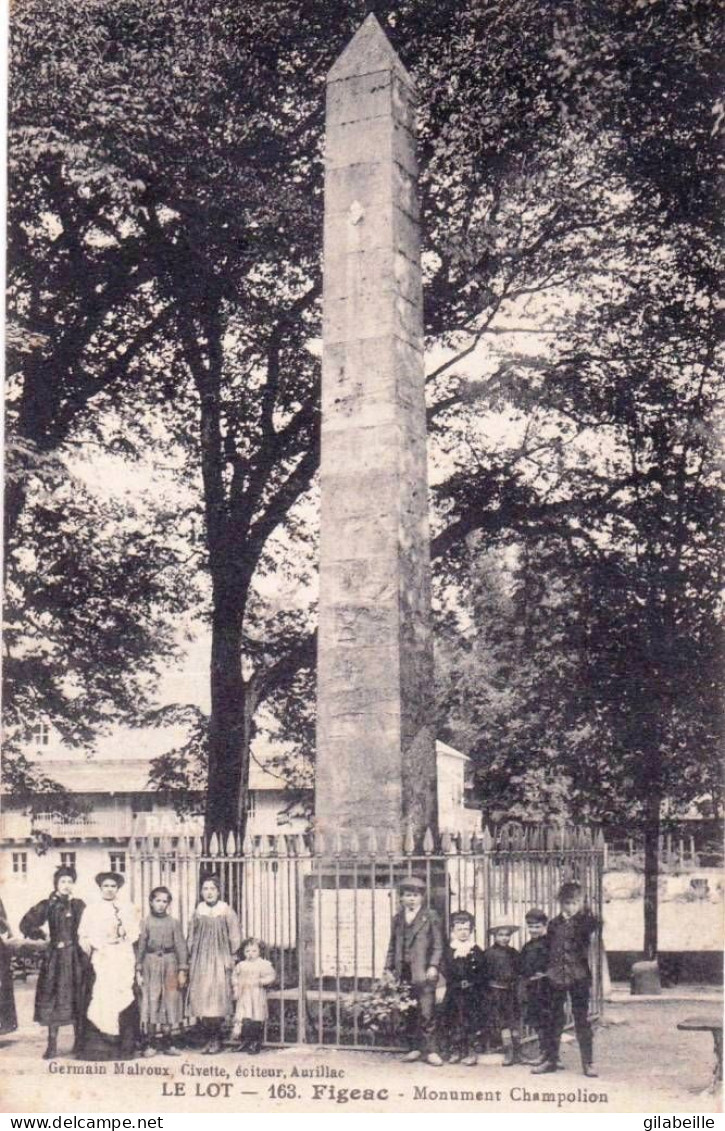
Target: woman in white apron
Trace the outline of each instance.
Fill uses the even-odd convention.
[[[90,959],[93,971],[93,979],[88,1006],[83,1049],[80,1055],[82,1059],[118,1059],[134,1056],[138,1033],[138,1008],[134,992],[135,974],[134,944],[139,937],[140,919],[138,911],[130,904],[119,899],[119,892],[124,883],[124,876],[113,872],[102,872],[95,877],[100,890],[101,899],[85,908],[79,926],[79,943]]]

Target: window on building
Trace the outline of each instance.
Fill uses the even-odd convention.
[[[31,737],[31,741],[35,746],[44,747],[49,744],[50,733],[50,729],[48,724],[44,722],[39,722],[32,727],[30,733]]]
[[[66,851],[60,853],[61,865],[72,869],[76,870],[76,851]]]
[[[23,851],[12,852],[12,866],[13,876],[26,878],[28,870],[28,853]]]
[[[122,875],[125,875],[126,871],[126,856],[125,852],[112,852],[110,855],[110,870]]]

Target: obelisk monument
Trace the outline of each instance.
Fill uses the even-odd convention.
[[[413,83],[374,15],[369,15],[329,73],[327,81],[323,323],[320,588],[319,619],[316,790],[316,824],[321,833],[360,834],[400,834],[410,825],[418,839],[437,819],[421,274]]]

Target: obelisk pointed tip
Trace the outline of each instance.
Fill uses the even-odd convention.
[[[327,82],[337,81],[378,71],[394,70],[407,80],[411,81],[407,71],[393,47],[375,14],[371,12],[367,16],[328,73]]]

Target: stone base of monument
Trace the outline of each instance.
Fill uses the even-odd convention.
[[[659,995],[662,990],[659,967],[656,961],[643,960],[634,963],[631,968],[630,979],[630,991],[632,995]]]

